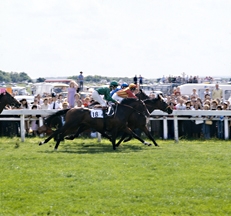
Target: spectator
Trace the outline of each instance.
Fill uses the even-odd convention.
[[[21,105],[21,109],[30,109],[30,107],[26,99],[24,98],[20,100]],[[25,122],[25,126],[26,136],[28,136],[29,132],[29,122],[27,119]],[[24,116],[27,117],[29,116]]]
[[[214,100],[218,98],[218,99],[222,100],[223,91],[220,87],[219,89],[219,85],[218,82],[215,86],[215,89],[213,89],[212,94],[212,99]]]
[[[202,125],[202,131],[205,139],[210,139],[211,135],[210,134],[211,123],[210,125],[211,119],[208,115],[206,118],[207,118]],[[208,104],[204,105],[203,109],[205,110],[209,110],[211,108],[207,105]]]
[[[136,74],[133,79],[134,84],[137,84],[138,79]]]
[[[62,109],[68,109],[69,107],[69,106],[68,102],[63,102],[62,105]]]
[[[224,116],[216,116],[220,119],[219,120],[218,119],[216,123],[217,127],[217,136],[219,139],[223,139],[224,137]],[[217,108],[217,110],[222,110],[222,106],[220,105],[218,105]]]
[[[37,97],[35,97],[34,100],[34,102],[32,102],[32,106],[35,105],[36,105],[37,109],[41,109],[41,106],[39,105],[39,101]]]
[[[90,105],[91,101],[90,97],[86,97],[83,99],[83,103],[84,107],[88,107]]]
[[[139,76],[139,85],[142,85],[143,83],[143,78],[140,74]]]
[[[62,106],[58,103],[57,102],[57,97],[55,93],[52,93],[52,102],[49,106],[49,110],[54,109],[62,109]]]
[[[79,91],[83,91],[83,88],[84,76],[82,75],[83,73],[81,70],[80,73],[78,77],[79,87]]]
[[[209,94],[205,94],[204,96],[204,100],[202,101],[206,102],[204,101],[209,100],[210,102],[211,98]]]
[[[61,106],[64,101],[63,95],[61,94],[59,94],[58,97],[57,101]]]
[[[36,97],[38,101],[38,105],[39,103],[40,107],[43,102],[43,99],[42,99],[40,94],[39,93]]]
[[[192,92],[190,96],[191,99],[193,97],[198,98],[197,90],[194,88],[193,87]]]
[[[79,93],[75,93],[74,100],[74,107],[80,107],[84,104],[83,103],[81,99],[81,97]]]
[[[206,88],[204,92],[204,98],[205,96],[205,95],[209,95],[211,98],[211,91],[210,93],[209,88]]]
[[[41,105],[41,109],[46,110],[49,108],[48,100],[46,97],[43,101],[43,103]]]
[[[69,104],[69,108],[73,108],[75,105],[75,94],[78,87],[78,84],[76,82],[72,81],[71,81],[68,88],[67,101]]]
[[[35,119],[33,120],[31,120],[30,125],[30,127],[32,131],[32,135],[35,136],[37,135],[37,133],[39,121]],[[34,110],[38,109],[37,105],[33,105],[31,109]],[[32,118],[36,118],[36,116],[32,116]]]

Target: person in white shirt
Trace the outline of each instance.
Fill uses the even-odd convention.
[[[43,101],[43,103],[41,105],[41,109],[45,110],[49,109],[48,99],[46,97]]]
[[[51,104],[50,104],[48,109],[50,110],[53,109],[62,109],[62,105],[57,102],[57,97],[55,93],[52,93],[52,100]]]

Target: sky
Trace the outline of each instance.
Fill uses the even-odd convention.
[[[114,77],[132,77],[141,75],[145,78],[154,78],[171,75],[176,76],[183,74],[197,76],[231,77],[231,0],[225,0],[103,0],[0,0],[0,70],[7,72],[26,72],[31,78],[48,77],[66,77],[76,75],[82,70],[84,76],[95,75]]]

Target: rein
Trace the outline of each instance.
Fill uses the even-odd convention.
[[[124,106],[127,107],[128,107],[133,110],[137,112],[137,113],[142,115],[145,116],[144,112],[145,111],[141,112],[129,105],[123,104],[119,104]],[[146,107],[146,105],[144,106]],[[148,108],[146,108],[146,109],[147,109]]]

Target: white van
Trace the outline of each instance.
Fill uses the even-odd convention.
[[[15,95],[30,95],[27,91],[26,87],[16,86],[15,87],[11,87],[12,91]]]
[[[197,91],[197,93],[201,99],[204,99],[204,93],[206,88],[209,88],[209,90],[212,94],[212,90],[215,88],[215,84],[208,84],[202,83],[200,84],[188,84],[180,85],[180,90],[182,95],[188,95],[188,96],[192,94],[192,90],[194,87]],[[223,98],[224,100],[228,100],[231,95],[231,85],[225,85],[219,84],[219,86],[223,91]]]
[[[67,92],[67,87],[68,89],[69,85],[62,83],[37,83],[33,85],[33,91],[34,95],[40,94],[41,96],[45,94],[43,93],[50,94],[53,92],[55,92],[57,94],[61,94],[65,92]]]

